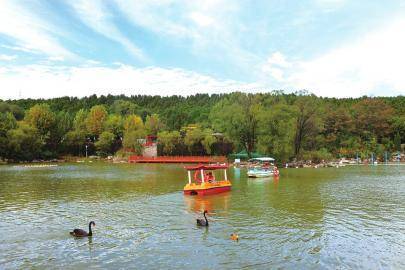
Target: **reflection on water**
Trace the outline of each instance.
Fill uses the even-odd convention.
[[[211,213],[215,211],[215,209],[222,209],[227,212],[229,206],[230,200],[230,198],[232,194],[231,192],[224,192],[226,193],[221,193],[214,196],[184,196],[185,205],[186,205],[188,210],[192,212],[202,213],[205,209],[206,210]]]
[[[205,197],[183,195],[182,190],[187,177],[182,165],[124,164],[70,164],[46,168],[26,168],[0,165],[0,268],[64,268],[71,269],[94,268],[134,268],[215,269],[324,268],[384,268],[405,269],[405,207],[403,203],[405,196],[405,166],[359,166],[334,169],[294,169],[282,170],[280,179],[246,179],[246,169],[230,168],[228,173],[234,184],[231,192]],[[94,237],[80,239],[71,237],[68,232],[75,228],[87,228],[89,220],[95,220]],[[205,210],[209,211],[210,228],[197,228],[194,220]],[[230,233],[238,233],[240,242],[229,241]]]

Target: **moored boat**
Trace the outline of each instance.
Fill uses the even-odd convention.
[[[261,178],[274,176],[277,177],[279,176],[279,172],[276,166],[274,166],[274,158],[268,157],[263,157],[261,158],[254,158],[249,160],[250,164],[251,164],[248,169],[247,174],[249,178]]]
[[[184,168],[188,171],[188,182],[184,188],[184,195],[208,195],[215,194],[223,192],[230,191],[232,186],[231,182],[227,178],[227,171],[228,165],[224,164],[220,165],[208,165],[188,166]],[[217,181],[214,172],[216,170],[223,170],[224,174],[224,180]],[[191,175],[194,171],[193,178],[193,182]]]
[[[254,167],[249,168],[247,173],[248,177],[253,178],[269,177],[273,175],[273,170],[270,168],[265,168],[258,166]]]

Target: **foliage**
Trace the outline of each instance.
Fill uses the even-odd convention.
[[[299,157],[302,147],[305,141],[315,135],[319,130],[319,109],[318,100],[313,96],[303,96],[295,103],[297,110],[296,125],[295,129],[294,144],[294,153],[295,157]]]
[[[137,114],[139,110],[140,112],[140,107],[136,104],[133,103],[129,101],[123,100],[115,100],[111,107],[111,112],[117,114],[124,116],[130,115],[133,114]]]
[[[283,103],[282,103],[266,108],[259,116],[258,150],[262,153],[271,155],[278,160],[289,160],[289,158],[294,156],[293,140],[294,136],[294,129],[296,121],[294,108]]]
[[[331,153],[326,150],[328,149],[322,148],[320,150],[314,151],[307,151],[303,153],[303,159],[306,160],[311,161],[315,163],[318,163],[326,161],[332,159],[332,157],[333,157]]]
[[[65,147],[65,152],[68,153],[75,155],[81,156],[82,155],[85,148],[86,142],[86,133],[84,130],[76,129],[75,129],[70,131],[66,134],[65,139],[63,143]]]
[[[142,119],[142,118],[137,115],[132,114],[127,116],[124,122],[124,128],[125,132],[135,131],[140,130],[144,130],[144,125]]]
[[[220,101],[220,102],[213,107],[210,116],[211,121],[215,131],[219,131],[224,133],[237,145],[245,149],[249,156],[254,150],[257,137],[258,121],[258,117],[262,111],[261,105],[259,101],[259,96],[255,96],[251,94],[234,93]]]
[[[9,153],[10,153],[8,157],[15,160],[31,160],[41,157],[41,148],[44,142],[41,137],[37,128],[31,126],[24,122],[19,122],[18,127],[15,129],[9,130],[7,134]]]
[[[17,122],[14,116],[11,112],[7,112],[3,113],[0,113],[0,158],[3,157],[7,156],[8,146],[8,142],[7,135],[8,131],[16,128],[17,126]]]
[[[174,153],[174,151],[179,144],[181,143],[181,139],[180,132],[178,131],[163,131],[158,133],[158,140],[163,149],[163,153],[166,155],[170,155]]]
[[[392,108],[382,100],[368,98],[359,102],[353,107],[354,111],[354,117],[356,124],[356,133],[364,139],[371,139],[371,137],[376,137],[380,142],[383,137],[387,136],[391,133],[392,129],[390,123],[394,112]]]
[[[55,123],[55,113],[51,111],[50,106],[46,104],[37,104],[30,108],[25,116],[24,121],[28,124],[37,129],[40,134],[43,135],[49,136],[50,132],[53,127]]]
[[[171,155],[202,155],[227,154],[244,150],[249,153],[256,151],[275,157],[279,161],[288,161],[294,159],[310,159],[314,160],[327,159],[343,156],[348,157],[376,155],[381,158],[385,151],[396,152],[405,141],[405,97],[369,97],[340,99],[334,98],[319,98],[304,92],[287,94],[280,91],[255,94],[236,93],[216,95],[199,94],[186,97],[178,96],[161,97],[157,96],[91,96],[82,98],[64,97],[45,100],[23,99],[0,102],[0,159],[29,160],[36,158],[48,158],[66,154],[83,155],[87,146],[89,155],[94,154],[96,150],[112,154],[119,150],[134,150],[140,155],[145,136],[149,134],[158,135],[158,149],[160,154]]]
[[[96,105],[91,108],[89,113],[86,119],[86,123],[87,131],[88,131],[90,135],[97,137],[100,135],[103,130],[104,123],[107,117],[107,111],[104,105]]]
[[[120,139],[123,135],[124,127],[124,123],[123,119],[121,115],[113,114],[111,115],[109,115],[105,123],[105,130],[114,134],[115,138]]]
[[[105,156],[109,154],[112,154],[113,150],[113,144],[115,140],[115,134],[112,134],[114,133],[108,131],[104,131],[104,132],[100,134],[99,140],[95,143],[96,148],[102,156]]]
[[[157,135],[159,131],[163,129],[165,127],[157,114],[151,114],[153,115],[148,115],[146,118],[145,124],[145,128],[148,134],[151,135]]]
[[[5,102],[0,102],[0,113],[8,113],[8,112],[12,114],[16,120],[22,120],[24,117],[24,111],[20,106],[13,104],[9,104]]]
[[[86,111],[84,109],[80,109],[76,114],[73,122],[73,126],[75,130],[80,130],[86,132],[87,128],[86,123],[87,115],[88,115]]]
[[[131,130],[127,131],[124,133],[123,146],[125,149],[129,149],[136,153],[136,154],[141,155],[143,150],[142,140],[145,136],[145,132],[142,128],[137,130]]]
[[[204,139],[205,135],[200,127],[193,127],[188,129],[187,129],[184,140],[184,142],[191,154],[202,154],[203,150],[202,141]]]

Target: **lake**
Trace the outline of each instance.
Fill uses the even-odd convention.
[[[110,164],[109,163],[61,164],[56,167],[35,168],[7,165],[0,166],[0,269],[49,268],[80,269],[111,268],[152,269],[268,269],[272,268],[305,269],[405,269],[405,166],[348,166],[341,168],[301,169],[281,169],[281,179],[246,179],[246,169],[228,168],[228,174],[233,184],[231,192],[203,197],[186,197],[181,193],[187,177],[182,164],[171,165],[149,164]],[[88,229],[89,220],[95,220],[94,234],[92,238],[77,239],[70,236],[68,232],[75,228]],[[209,212],[210,228],[198,228],[194,222],[206,208]],[[240,239],[238,243],[229,239],[230,233],[237,233]]]

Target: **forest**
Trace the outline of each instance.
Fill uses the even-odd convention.
[[[329,160],[340,157],[358,157],[367,158],[371,153],[381,159],[387,151],[389,154],[401,151],[401,144],[405,144],[405,96],[394,97],[324,98],[304,92],[299,92],[288,94],[280,90],[267,93],[248,94],[239,92],[228,94],[200,94],[188,96],[170,96],[166,97],[142,95],[130,96],[91,96],[82,98],[66,97],[47,99],[24,99],[0,101],[0,159],[7,162],[30,161],[37,159],[47,160],[67,156],[84,156],[87,147],[88,154],[102,156],[115,155],[124,156],[130,153],[140,154],[142,150],[142,140],[148,135],[157,135],[159,155],[227,155],[244,150],[249,154],[256,152],[272,156],[281,162],[296,160]]]

